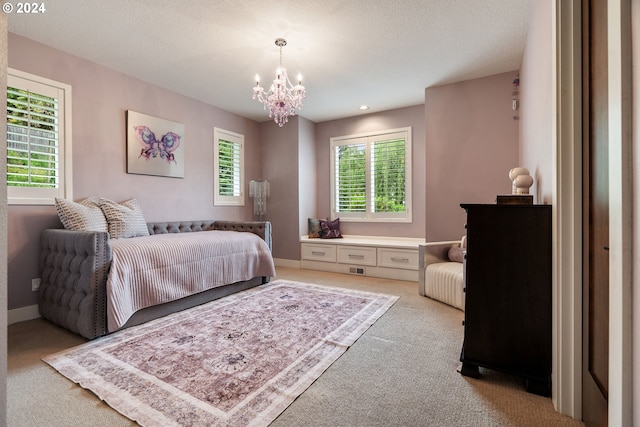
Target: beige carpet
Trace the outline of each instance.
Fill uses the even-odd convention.
[[[556,413],[550,399],[527,393],[519,379],[483,369],[484,377],[477,380],[461,376],[456,370],[460,368],[459,356],[463,333],[462,326],[463,312],[418,295],[416,283],[327,273],[278,267],[278,278],[398,295],[400,299],[363,335],[272,423],[273,427],[304,426],[581,426],[581,423]],[[8,426],[127,426],[136,425],[106,405],[91,393],[72,383],[39,359],[44,356],[82,343],[83,339],[41,320],[34,320],[10,326],[8,348]]]

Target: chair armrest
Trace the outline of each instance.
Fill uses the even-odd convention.
[[[420,256],[420,267],[423,268],[432,263],[441,262],[448,262],[448,252],[451,247],[460,247],[460,240],[451,241],[431,242],[419,246]]]

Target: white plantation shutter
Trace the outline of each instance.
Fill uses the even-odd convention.
[[[244,205],[244,163],[244,137],[242,135],[216,128],[214,130],[214,198],[214,205]]]
[[[58,104],[57,99],[47,97],[34,93],[15,88],[8,87],[8,96],[10,100],[7,107],[7,143],[8,149],[7,162],[8,166],[7,179],[7,186],[26,186],[55,188],[59,187],[58,170]]]
[[[366,176],[362,173],[357,172],[366,172],[366,144],[357,144],[339,145],[334,148],[335,152],[335,163],[334,168],[335,172],[336,212],[366,212]]]
[[[371,204],[373,212],[406,212],[406,205],[404,204],[405,190],[405,143],[404,138],[398,138],[372,142],[371,151],[372,155],[371,166],[371,186],[372,190],[371,195],[372,199]]]
[[[67,85],[10,69],[8,73],[7,102],[7,172],[8,200],[10,204],[53,204],[55,197],[71,198],[70,148],[70,114],[71,88]]]
[[[347,221],[395,222],[411,222],[411,156],[411,128],[404,128],[374,133],[331,138],[331,165],[332,219],[339,217]]]
[[[219,150],[218,154],[219,160],[219,168],[218,170],[220,182],[219,190],[219,194],[225,196],[238,196],[241,194],[240,181],[240,145],[233,142],[223,140],[219,140]]]

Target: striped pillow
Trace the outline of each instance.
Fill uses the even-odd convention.
[[[55,198],[55,209],[65,229],[80,231],[108,231],[107,221],[101,209],[97,198],[90,197],[79,202],[75,202],[60,198]]]
[[[137,199],[131,199],[118,203],[108,199],[101,198],[99,203],[108,225],[108,229],[111,238],[116,239],[150,235],[147,226]]]

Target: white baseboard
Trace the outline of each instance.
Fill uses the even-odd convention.
[[[8,325],[15,323],[35,319],[41,317],[38,309],[38,305],[33,305],[29,306],[23,307],[17,309],[9,310],[7,314],[7,321]]]
[[[300,268],[301,268],[301,262],[299,261],[286,259],[282,259],[274,258],[274,263],[276,267]]]

